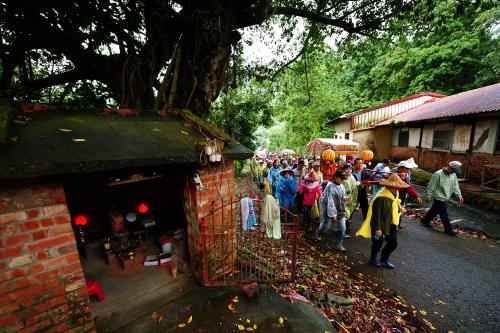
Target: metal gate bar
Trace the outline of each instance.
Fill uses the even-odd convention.
[[[268,238],[261,228],[260,215],[262,201],[259,197],[253,199],[257,222],[251,229],[243,232],[240,205],[240,200],[222,201],[213,203],[211,212],[200,220],[200,231],[199,236],[201,256],[193,256],[202,259],[201,265],[194,264],[192,268],[199,269],[195,272],[205,285],[218,285],[241,284],[255,282],[290,282],[295,278],[298,225],[298,216],[287,209],[282,207],[281,226],[281,239]]]

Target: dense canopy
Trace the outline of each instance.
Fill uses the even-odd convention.
[[[76,102],[84,104],[103,104],[112,100],[121,107],[166,109],[171,108],[189,108],[199,115],[206,116],[212,103],[218,96],[224,84],[228,66],[236,64],[231,58],[240,41],[242,28],[270,23],[273,17],[280,22],[284,34],[293,31],[299,17],[305,26],[303,40],[320,39],[335,33],[369,35],[380,29],[386,29],[388,19],[396,14],[405,13],[414,3],[410,0],[315,1],[227,0],[180,0],[176,1],[152,0],[37,1],[33,0],[1,0],[0,5],[0,27],[2,35],[0,93],[23,101]]]

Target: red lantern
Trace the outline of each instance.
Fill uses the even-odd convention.
[[[138,205],[137,210],[139,213],[144,214],[148,212],[149,210],[149,206],[147,204],[143,203],[142,203]]]
[[[86,225],[88,221],[87,222],[87,217],[84,215],[80,215],[76,217],[74,221],[75,221],[75,224],[80,226],[82,225]]]

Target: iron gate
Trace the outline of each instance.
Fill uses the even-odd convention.
[[[281,221],[281,239],[268,238],[261,229],[260,216],[262,201],[259,197],[253,199],[257,222],[251,229],[244,231],[241,222],[240,200],[234,200],[227,202],[212,203],[212,208],[209,214],[200,219],[199,232],[193,239],[195,243],[199,244],[198,254],[191,258],[194,271],[204,285],[217,285],[240,284],[255,282],[263,283],[276,282],[289,282],[295,279],[298,224],[298,216],[287,209],[282,208]]]

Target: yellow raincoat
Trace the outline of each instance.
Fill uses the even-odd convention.
[[[391,205],[392,213],[392,224],[399,225],[400,213],[399,209],[401,201],[399,198],[399,192],[395,197],[389,190],[384,187],[379,191],[373,200],[370,204],[366,219],[360,228],[356,233],[356,236],[362,236],[366,238],[372,238],[371,230],[371,226],[372,208],[374,202],[376,198],[380,197],[384,197],[388,198],[392,200],[392,207]]]

